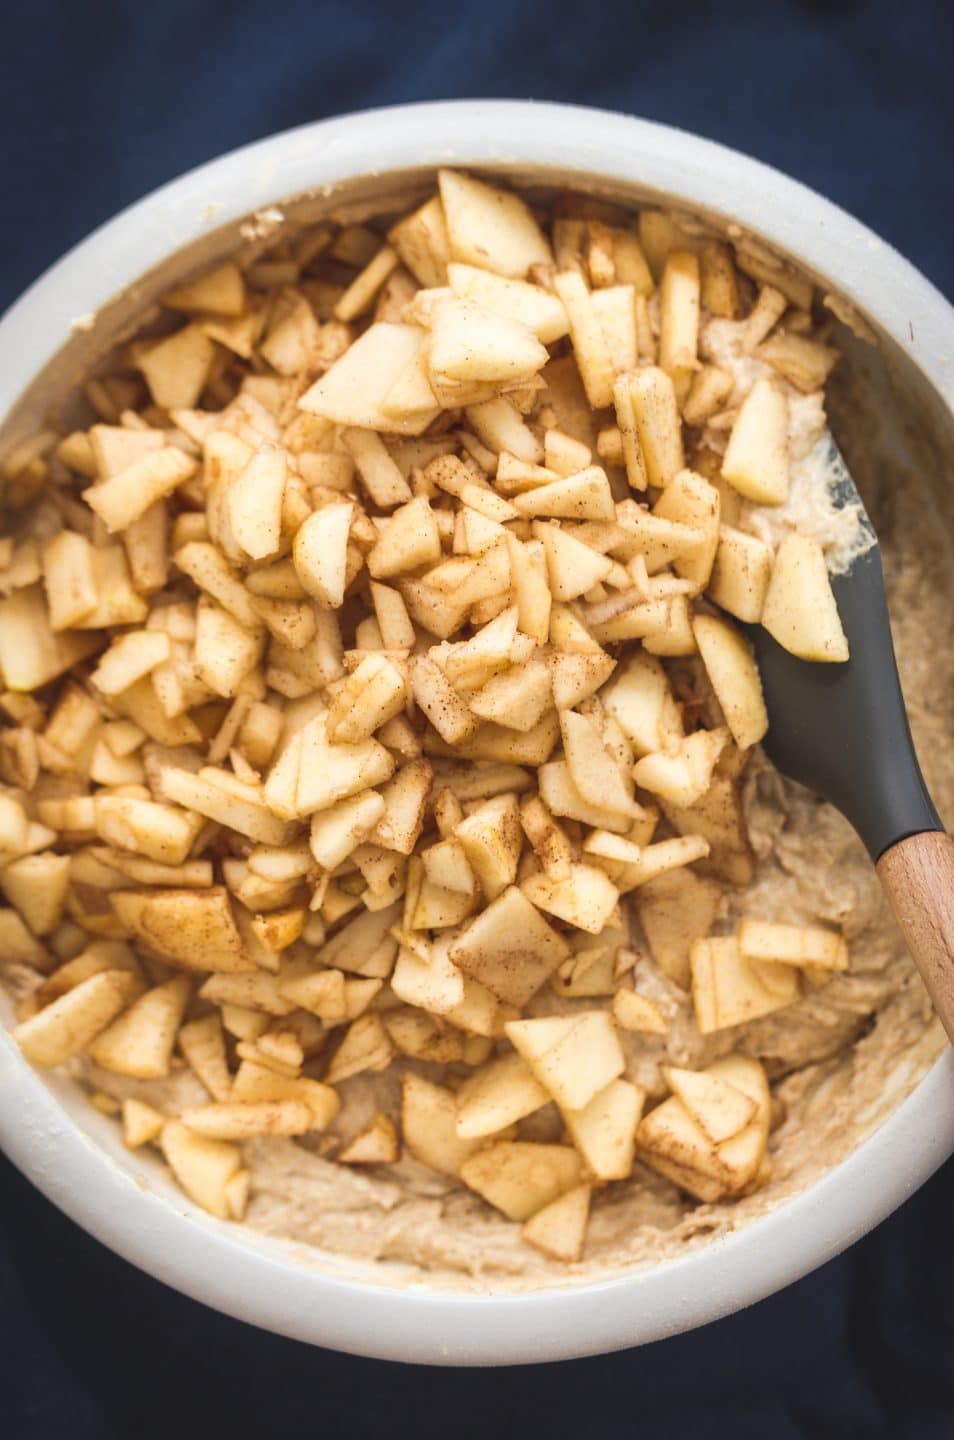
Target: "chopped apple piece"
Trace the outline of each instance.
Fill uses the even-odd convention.
[[[450,251],[453,259],[508,277],[522,279],[533,264],[549,264],[552,259],[549,245],[527,205],[519,196],[458,171],[440,170],[438,177]]]
[[[746,498],[759,504],[778,505],[783,504],[789,492],[788,404],[780,389],[769,380],[761,379],[755,383],[743,402],[732,430],[722,465],[721,476]]]
[[[110,969],[93,973],[48,1005],[16,1026],[12,1033],[24,1056],[33,1064],[49,1068],[62,1064],[84,1049],[116,1016],[129,1002],[137,987],[136,975],[127,970]]]
[[[709,582],[719,539],[720,492],[701,476],[690,470],[681,470],[673,477],[653,509],[654,516],[676,522],[698,532],[699,537],[692,545],[682,548],[673,561],[673,567],[678,575],[691,581],[697,591],[703,590]]]
[[[410,684],[415,701],[442,738],[450,745],[457,745],[473,735],[478,725],[478,719],[447,680],[435,661],[427,656],[420,655],[415,657],[410,667]]]
[[[179,1048],[190,1067],[214,1100],[225,1101],[231,1097],[232,1081],[227,1062],[224,1033],[219,1013],[216,1011],[184,1024],[179,1029],[177,1039]]]
[[[449,253],[449,246],[443,208],[439,194],[435,195],[419,208],[395,224],[388,233],[388,238],[401,260],[422,287],[443,286],[447,278]]]
[[[697,354],[700,301],[700,270],[698,257],[692,251],[673,249],[667,255],[660,284],[660,320],[659,365],[672,379],[678,402],[685,401],[693,375],[698,365]]]
[[[139,356],[137,364],[145,379],[155,404],[166,410],[195,408],[210,374],[216,353],[214,345],[198,324],[189,324],[151,347]]]
[[[62,530],[42,547],[42,562],[50,628],[55,632],[68,631],[92,612],[99,600],[92,547],[85,536],[69,530]]]
[[[367,838],[385,813],[385,800],[377,791],[367,790],[337,803],[313,815],[311,820],[310,847],[316,861],[327,870],[331,871],[348,858],[357,845]]]
[[[618,989],[613,998],[613,1015],[620,1027],[628,1031],[667,1036],[671,1026],[659,1006],[649,998],[629,989]]]
[[[668,749],[671,744],[681,742],[683,738],[682,718],[672,695],[667,675],[660,661],[654,657],[638,651],[625,659],[602,694],[601,699],[608,712],[615,718],[639,755]]]
[[[762,739],[769,727],[758,668],[750,646],[742,634],[728,621],[721,617],[708,615],[696,615],[692,623],[693,631],[706,671],[736,744],[743,749],[755,744]]]
[[[624,1079],[615,1079],[594,1095],[587,1105],[577,1110],[564,1110],[563,1114],[572,1141],[595,1179],[603,1181],[627,1179],[632,1169],[636,1133],[644,1103],[644,1093],[639,1087]]]
[[[178,1029],[190,995],[190,981],[185,977],[177,977],[148,991],[137,999],[130,1008],[97,1035],[87,1048],[87,1053],[96,1064],[110,1071],[140,1079],[158,1079],[167,1075]]]
[[[469,1157],[460,1167],[460,1179],[511,1220],[525,1221],[563,1194],[578,1186],[582,1167],[578,1156],[570,1147],[514,1141],[500,1141]]]
[[[601,932],[612,914],[620,894],[601,869],[585,864],[572,864],[566,877],[556,877],[542,873],[530,876],[522,882],[521,888],[526,897],[537,907],[578,928],[594,935]]]
[[[663,1067],[663,1075],[670,1087],[713,1143],[718,1144],[737,1134],[748,1125],[758,1112],[755,1100],[717,1075],[704,1071],[693,1071],[671,1066]]]
[[[518,608],[519,624],[521,632],[531,637],[541,645],[546,644],[549,637],[552,598],[548,582],[547,562],[544,547],[540,541],[522,543],[511,534],[507,541],[511,567],[512,581]]]
[[[843,662],[849,659],[849,649],[832,590],[822,550],[817,541],[793,531],[786,537],[778,549],[762,612],[761,623],[782,647],[804,660],[824,662]]]
[[[168,307],[189,312],[206,313],[228,316],[240,316],[245,308],[245,288],[241,272],[233,262],[226,262],[167,292],[162,296],[162,303]]]
[[[554,600],[566,602],[586,593],[608,576],[613,568],[613,562],[576,539],[558,526],[550,524],[540,524],[535,527],[535,537],[542,542],[546,559],[550,592]]]
[[[26,922],[34,936],[46,936],[55,931],[62,918],[70,887],[71,865],[69,856],[47,852],[29,854],[4,865],[0,872],[0,889]],[[0,952],[8,955],[5,945]]]
[[[590,466],[586,470],[542,484],[515,496],[513,503],[521,514],[528,517],[543,517],[581,521],[592,520],[614,520],[616,511],[606,473],[600,466]]]
[[[102,646],[99,635],[73,631],[57,634],[52,630],[41,584],[36,584],[16,590],[0,601],[0,667],[6,689],[15,692],[29,692],[40,688],[72,668]]]
[[[419,496],[395,510],[384,526],[377,542],[368,556],[368,569],[373,577],[380,580],[425,565],[432,565],[440,559],[441,549],[436,520],[426,497]]]
[[[637,785],[678,806],[691,806],[703,796],[709,787],[714,767],[729,738],[728,729],[722,728],[710,731],[699,730],[684,738],[669,752],[658,752],[644,756],[634,765],[633,774]]]
[[[628,567],[633,574],[633,562],[637,556],[643,556],[648,574],[652,575],[673,563],[684,554],[694,553],[706,538],[706,530],[696,527],[695,522],[687,523],[671,518],[666,518],[659,509],[651,511],[633,502],[623,502],[617,509],[617,522],[626,535],[622,545],[613,546],[616,553],[627,556],[629,563]],[[688,505],[679,507],[685,513],[693,513]],[[700,507],[705,514],[712,507]]]
[[[227,891],[222,887],[213,886],[206,890],[154,890],[149,893],[122,891],[109,897],[116,915],[126,930],[151,953],[188,970],[236,973],[254,969],[254,964],[248,957],[235,924]]]
[[[702,1072],[681,1072],[683,1083],[691,1086],[691,1096],[698,1119],[677,1093],[654,1110],[642,1121],[636,1136],[640,1158],[696,1197],[709,1202],[742,1192],[755,1181],[764,1162],[771,1110],[771,1100],[764,1070],[758,1061],[737,1054],[722,1058]],[[707,1125],[724,1134],[728,1121],[721,1105],[712,1103],[711,1080],[748,1099],[755,1108],[751,1118],[737,1131],[716,1143],[701,1122],[703,1111]],[[739,1103],[733,1099],[731,1109],[738,1115]]]
[[[240,549],[253,560],[260,561],[276,554],[280,547],[283,498],[287,480],[287,465],[285,452],[277,445],[265,442],[227,489],[226,510],[231,533]]]
[[[231,1214],[226,1191],[227,1186],[241,1168],[242,1156],[240,1146],[197,1134],[180,1121],[171,1119],[164,1125],[158,1138],[163,1154],[180,1186],[195,1203],[218,1218],[227,1219]]]
[[[456,826],[454,833],[480,883],[487,901],[491,901],[515,881],[521,848],[520,824],[516,797],[510,793],[486,801],[475,809]]]
[[[449,955],[454,964],[506,1003],[520,1007],[526,1004],[569,953],[567,944],[519,889],[512,886],[503,891],[452,940]]]
[[[301,749],[293,809],[294,814],[304,817],[389,779],[395,768],[394,757],[372,737],[353,743],[344,744],[331,741],[327,734],[328,715],[317,715],[300,731]],[[273,804],[268,789],[275,778],[280,756],[265,785],[265,803]]]
[[[721,1199],[730,1189],[728,1174],[720,1162],[718,1149],[676,1095],[649,1111],[637,1128],[637,1157],[698,1199],[710,1203]]]
[[[418,408],[416,403],[399,408],[391,396],[402,375],[420,362],[427,333],[420,326],[377,321],[371,325],[300,399],[299,408],[342,425],[407,435],[420,435],[439,413],[439,407],[424,383],[424,408]]]
[[[519,1054],[510,1054],[488,1062],[463,1083],[457,1095],[457,1135],[464,1139],[480,1138],[495,1134],[549,1103],[551,1096],[534,1076],[524,1059]]]
[[[719,542],[706,592],[715,604],[744,622],[757,623],[761,618],[771,575],[773,558],[771,548],[755,537],[724,524],[719,528]]]
[[[735,936],[726,936],[694,941],[690,954],[693,999],[698,1029],[703,1035],[754,1019],[795,1002],[800,996],[798,972],[795,967],[747,959],[740,951]]]
[[[434,310],[431,335],[430,366],[433,375],[457,381],[485,381],[501,384],[528,376],[546,364],[549,357],[545,348],[528,327],[519,321],[484,308],[472,300],[456,298],[441,300]]]
[[[446,1088],[432,1083],[414,1072],[407,1072],[402,1079],[401,1129],[406,1147],[414,1158],[442,1174],[458,1179],[466,1161],[483,1142],[483,1138],[463,1139],[457,1133],[457,1102],[454,1093]]]
[[[400,1145],[394,1124],[386,1114],[379,1112],[372,1119],[336,1156],[337,1162],[343,1164],[394,1164],[400,1157]]]
[[[703,244],[700,255],[701,275],[701,300],[704,307],[713,315],[734,320],[739,315],[740,301],[738,278],[729,247],[721,241],[711,240]]]
[[[554,652],[547,656],[554,702],[558,710],[570,710],[592,695],[603,686],[616,667],[614,658],[601,650],[594,654],[565,654]]]
[[[351,1024],[332,1060],[325,1077],[326,1082],[333,1085],[345,1079],[369,1069],[376,1071],[386,1069],[394,1055],[393,1046],[379,1016],[375,1014],[363,1014]]]
[[[501,277],[485,269],[453,261],[447,268],[448,282],[455,295],[473,302],[491,312],[519,322],[531,330],[543,344],[550,344],[568,334],[569,325],[565,309],[559,298],[538,285]]]
[[[552,704],[550,671],[542,658],[534,658],[524,664],[515,666],[489,680],[468,698],[468,707],[473,715],[523,732],[532,731]]]
[[[301,1101],[287,1098],[251,1101],[212,1102],[203,1106],[186,1107],[181,1114],[182,1121],[194,1134],[220,1141],[241,1141],[261,1136],[297,1136],[308,1132],[312,1127],[312,1113],[310,1107]]]
[[[738,942],[740,953],[748,959],[782,963],[799,967],[816,966],[833,971],[848,969],[848,952],[844,937],[835,932],[814,926],[798,926],[744,918],[739,928]]]
[[[365,657],[335,696],[329,711],[327,726],[329,738],[336,743],[356,743],[365,739],[402,710],[409,692],[406,677],[395,663],[382,655],[369,654]]]
[[[591,293],[590,302],[597,319],[615,375],[636,369],[638,357],[636,310],[636,294],[631,285],[615,285],[595,290]]]
[[[222,773],[214,767],[206,767],[198,774],[169,765],[161,765],[157,790],[164,799],[237,831],[258,843],[282,846],[287,836],[287,826],[266,808],[263,796],[226,789],[221,782]]]
[[[165,1123],[165,1116],[152,1106],[133,1098],[127,1098],[122,1103],[123,1140],[126,1146],[131,1149],[150,1143],[157,1138]]]
[[[441,1016],[449,1015],[464,999],[464,978],[459,969],[449,960],[447,942],[438,941],[427,948],[426,958],[421,958],[405,946],[399,949],[396,963],[390,979],[391,987],[397,997],[408,1004]]]
[[[588,403],[593,409],[601,409],[611,404],[616,370],[591,296],[581,275],[574,269],[557,274],[554,281],[556,292],[566,309],[576,363],[584,386]]]
[[[342,605],[347,582],[347,562],[348,540],[354,508],[352,504],[332,503],[312,513],[297,532],[293,546],[293,561],[296,574],[305,592],[325,608],[336,609]]]
[[[423,827],[427,803],[433,783],[433,769],[428,761],[421,759],[411,761],[400,769],[394,777],[383,789],[384,812],[369,835],[373,842],[407,855],[411,854]]]
[[[586,802],[601,809],[628,816],[633,814],[633,798],[631,782],[606,744],[597,727],[590,717],[581,715],[574,711],[565,711],[559,716],[567,764],[575,787]]]
[[[642,459],[643,470],[649,485],[663,489],[684,466],[681,426],[675,390],[670,376],[660,368],[651,365],[628,376],[628,396],[631,415],[621,416],[617,401],[617,417],[623,439],[624,452],[634,429]],[[637,485],[633,488],[645,489],[645,485]]]
[[[305,1106],[311,1111],[311,1121],[307,1128],[311,1131],[325,1130],[333,1121],[339,1112],[341,1103],[337,1092],[329,1085],[304,1077],[283,1075],[268,1067],[250,1060],[243,1060],[233,1082],[231,1099],[236,1102],[249,1102],[292,1100]]]
[[[527,1062],[539,1081],[564,1110],[581,1110],[595,1095],[623,1072],[625,1063],[612,1017],[607,1010],[593,1010],[554,1019],[512,1021],[505,1026],[507,1037]]]
[[[521,1234],[524,1240],[552,1258],[570,1263],[580,1260],[582,1256],[589,1214],[591,1190],[589,1185],[581,1185],[565,1193],[538,1211],[524,1224]]]
[[[787,331],[777,332],[758,346],[756,352],[758,359],[768,363],[790,383],[805,394],[822,389],[839,358],[839,350],[802,335]]]
[[[171,653],[171,643],[168,633],[156,630],[142,630],[127,633],[115,639],[100,660],[91,677],[93,683],[104,695],[119,694],[168,659]]]

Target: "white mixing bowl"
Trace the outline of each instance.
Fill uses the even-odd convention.
[[[46,273],[0,321],[0,453],[35,428],[46,400],[95,362],[138,311],[182,272],[235,246],[239,222],[290,197],[309,197],[289,215],[353,203],[356,212],[423,185],[437,164],[456,164],[497,171],[516,181],[562,184],[679,205],[761,235],[861,311],[879,335],[898,401],[948,454],[954,453],[954,312],[937,291],[885,243],[833,205],[774,170],[694,136],[625,116],[557,105],[508,102],[458,102],[373,111],[303,127],[227,155],[166,186],[102,227]],[[116,1125],[97,1113],[69,1080],[32,1071],[0,1028],[0,1139],[9,1157],[47,1197],[105,1244],[165,1283],[238,1318],[306,1341],[364,1355],[425,1363],[498,1364],[554,1360],[623,1348],[692,1328],[758,1300],[827,1261],[879,1222],[932,1174],[954,1148],[954,1057],[947,1051],[916,1085],[903,1056],[885,1084],[904,1101],[845,1159],[802,1193],[740,1229],[664,1264],[638,1267],[610,1279],[534,1292],[478,1295],[390,1280],[386,1271],[330,1258],[214,1220],[191,1205],[148,1155],[123,1149]]]

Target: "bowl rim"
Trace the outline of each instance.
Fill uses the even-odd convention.
[[[162,1282],[239,1319],[297,1339],[359,1355],[427,1364],[499,1365],[558,1360],[621,1349],[687,1330],[753,1303],[829,1260],[889,1214],[954,1151],[954,1053],[946,1051],[903,1103],[850,1155],[798,1195],[741,1228],[673,1260],[562,1288],[478,1294],[356,1281],[296,1263],[291,1245],[250,1245],[185,1201],[174,1204],[147,1189],[100,1148],[23,1060],[8,1033],[0,1034],[0,1142],[13,1163],[56,1205],[109,1247]],[[828,280],[902,348],[950,409],[954,409],[954,310],[936,288],[876,234],[806,186],[725,146],[643,119],[584,107],[524,101],[461,100],[368,110],[296,128],[228,153],[168,183],[94,231],[41,276],[0,319],[0,417],[68,339],[74,316],[94,312],[174,251],[231,221],[296,195],[359,177],[445,164],[575,171],[609,184],[630,183],[671,195],[680,207],[717,212],[767,239]]]

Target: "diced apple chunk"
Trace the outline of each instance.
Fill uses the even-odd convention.
[[[226,1191],[227,1184],[241,1168],[242,1156],[240,1146],[197,1134],[179,1120],[170,1120],[164,1126],[159,1136],[160,1147],[180,1186],[193,1201],[218,1218],[227,1219],[231,1214]]]
[[[223,887],[212,887],[206,890],[153,890],[149,892],[121,891],[110,896],[111,904],[123,926],[149,951],[174,964],[190,970],[233,973],[254,970],[254,964],[248,957],[235,924],[227,892]]]
[[[537,285],[495,275],[488,270],[453,261],[447,268],[447,276],[451,289],[456,295],[470,300],[490,311],[519,321],[526,326],[545,344],[550,344],[568,333],[568,322],[565,309],[558,297]]]
[[[51,1003],[15,1027],[12,1033],[24,1056],[33,1064],[45,1067],[59,1066],[80,1052],[109,1024],[131,999],[137,987],[136,975],[126,970],[106,970],[90,975]]]
[[[758,504],[781,505],[788,496],[790,479],[788,445],[788,404],[780,389],[769,380],[761,379],[754,384],[743,402],[731,434],[722,465],[722,477],[746,498]]]
[[[843,662],[849,659],[849,648],[832,590],[822,550],[817,541],[793,531],[784,539],[777,552],[762,612],[761,623],[782,647],[804,660],[820,662]]]
[[[719,542],[706,592],[715,604],[744,622],[755,623],[761,619],[772,569],[773,558],[771,548],[756,537],[724,524],[719,528]]]
[[[487,309],[471,300],[457,298],[442,300],[435,308],[432,325],[430,360],[432,374],[455,381],[486,381],[501,384],[527,376],[539,370],[549,359],[546,349],[527,326],[518,321]]]
[[[190,983],[186,977],[177,977],[158,986],[139,997],[128,1010],[97,1035],[88,1048],[88,1053],[95,1063],[108,1070],[141,1079],[157,1079],[167,1075],[177,1032],[190,994]]]
[[[693,631],[706,671],[736,744],[743,749],[755,744],[762,739],[768,728],[768,717],[764,701],[760,676],[752,650],[742,634],[723,617],[699,614],[692,620]]]
[[[697,1025],[702,1035],[755,1019],[795,1002],[801,996],[797,969],[792,966],[748,959],[740,952],[737,940],[733,935],[694,941],[690,954],[693,999]]]
[[[451,943],[450,960],[468,975],[493,992],[503,1002],[521,1007],[526,1004],[569,953],[567,944],[519,889],[513,886],[505,890],[466,926]]]
[[[614,1079],[591,1098],[587,1105],[578,1110],[564,1110],[564,1116],[571,1139],[594,1178],[602,1181],[628,1179],[632,1169],[636,1133],[644,1103],[644,1092],[626,1079]]]
[[[460,1179],[511,1220],[525,1221],[578,1184],[581,1176],[581,1163],[575,1151],[565,1146],[515,1141],[500,1141],[470,1156],[460,1167]]]
[[[488,1062],[464,1082],[457,1095],[457,1134],[464,1139],[478,1138],[495,1134],[549,1103],[551,1096],[535,1077],[523,1058],[515,1053]]]
[[[387,1115],[379,1113],[336,1155],[337,1162],[341,1164],[388,1164],[396,1162],[400,1157],[400,1143],[393,1123]]]
[[[602,870],[587,864],[572,864],[566,877],[559,877],[543,874],[532,875],[522,882],[522,891],[535,906],[588,933],[600,934],[616,906],[619,897],[618,892]]]
[[[738,942],[740,951],[745,958],[782,963],[798,967],[817,966],[834,971],[848,969],[848,952],[844,937],[833,931],[815,926],[799,926],[744,918],[739,927]]]
[[[549,245],[527,205],[519,196],[458,171],[440,170],[438,178],[452,259],[512,278],[524,278],[531,265],[550,262],[552,258]]]
[[[581,1110],[595,1095],[623,1072],[625,1063],[612,1017],[607,1010],[594,1010],[556,1019],[514,1021],[507,1024],[506,1031],[508,1037],[541,1083],[564,1110]]]
[[[568,1263],[578,1261],[582,1256],[589,1213],[591,1190],[588,1185],[581,1185],[565,1193],[536,1212],[524,1225],[521,1233],[524,1240],[552,1258]]]
[[[482,1138],[462,1139],[457,1132],[457,1102],[453,1091],[429,1081],[414,1072],[408,1072],[403,1077],[401,1128],[406,1147],[414,1158],[442,1174],[457,1178],[469,1157],[484,1143]]]
[[[757,1104],[749,1096],[718,1076],[704,1071],[698,1072],[669,1066],[663,1068],[664,1078],[696,1121],[705,1131],[711,1141],[718,1144],[741,1131],[756,1116]]]

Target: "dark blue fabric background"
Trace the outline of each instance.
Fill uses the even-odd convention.
[[[400,4],[234,0],[161,0],[127,3],[8,1],[0,11],[0,163],[5,203],[0,228],[0,309],[65,249],[114,212],[183,170],[248,140],[336,112],[407,100],[484,95],[561,99],[632,111],[736,145],[808,182],[861,217],[897,246],[950,296],[954,294],[950,154],[954,131],[954,3],[948,0],[614,3],[573,0]],[[949,1165],[880,1230],[813,1276],[743,1314],[648,1349],[555,1367],[489,1372],[422,1371],[340,1357],[259,1333],[176,1296],[90,1241],[0,1161],[0,1434],[7,1440],[110,1440],[265,1435],[468,1437],[499,1433],[690,1440],[954,1436],[954,1304],[950,1295],[954,1169]]]

